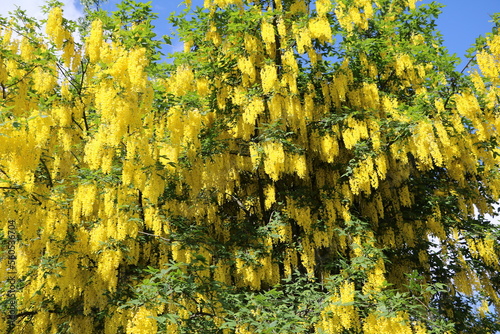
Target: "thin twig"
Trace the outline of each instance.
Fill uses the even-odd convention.
[[[473,57],[471,57],[467,63],[461,71],[460,73],[462,73],[468,68],[472,61],[475,57],[474,55]]]
[[[50,174],[50,172],[44,160],[42,159],[40,159],[41,162],[47,175],[50,187],[52,188],[53,187],[53,183],[52,178]]]
[[[82,162],[79,160],[79,159],[71,149],[70,152],[72,154],[79,164]]]
[[[171,242],[171,240],[151,233],[148,233],[143,231],[139,231],[137,232],[145,235],[152,236],[158,238],[167,242]]]
[[[2,169],[0,167],[0,172],[4,174],[8,179],[10,179],[9,175]]]
[[[77,122],[73,116],[73,114],[71,117],[73,122],[79,127],[82,132],[85,132],[84,128]]]
[[[450,95],[449,95],[444,103],[444,107],[446,110],[446,107],[449,101],[453,95],[455,92],[456,94],[456,87],[457,89],[456,85],[453,90]],[[475,57],[476,56],[472,57],[471,57],[467,63],[460,72],[460,74],[463,74],[466,69],[468,68],[472,61]]]

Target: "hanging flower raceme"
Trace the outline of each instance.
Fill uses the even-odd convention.
[[[70,331],[117,333],[187,332],[262,333],[423,333],[453,329],[457,332],[496,331],[494,316],[500,305],[498,281],[498,229],[484,219],[500,196],[498,140],[498,71],[500,40],[496,34],[487,37],[469,81],[451,68],[451,59],[433,36],[431,11],[416,6],[414,0],[271,1],[205,0],[203,9],[176,21],[185,49],[165,68],[150,60],[158,45],[152,37],[150,5],[130,3],[110,20],[97,13],[80,48],[60,8],[50,10],[44,36],[12,36],[13,25],[0,31],[0,173],[1,240],[0,279],[3,291],[15,288],[0,312],[0,332],[27,333]],[[16,303],[17,315],[12,323],[8,317],[7,303]],[[15,251],[15,264],[7,255]]]

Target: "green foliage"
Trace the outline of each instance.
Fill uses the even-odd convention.
[[[123,54],[144,48],[148,60],[146,89],[124,90],[109,71],[115,64],[99,60],[93,65],[87,53],[72,73],[62,61],[54,41],[43,48],[42,24],[17,9],[11,21],[0,17],[0,26],[11,26],[34,50],[31,58],[0,47],[0,62],[6,61],[20,73],[0,82],[0,129],[29,132],[59,105],[71,107],[69,124],[56,128],[78,130],[68,150],[58,143],[52,151],[43,146],[32,175],[38,191],[29,192],[25,184],[13,182],[0,161],[0,204],[14,198],[21,203],[31,203],[27,211],[55,207],[68,222],[65,240],[50,235],[33,257],[40,255],[15,286],[19,289],[37,287],[33,301],[17,318],[35,319],[44,309],[63,318],[54,333],[75,333],[74,319],[91,319],[94,332],[104,332],[111,322],[118,333],[130,333],[136,315],[145,310],[154,314],[140,321],[156,320],[158,332],[199,333],[330,333],[319,324],[335,323],[337,333],[364,333],[369,319],[403,319],[410,333],[420,326],[428,333],[490,333],[500,329],[495,313],[478,306],[485,302],[493,311],[500,280],[492,275],[497,271],[500,230],[484,217],[499,198],[493,188],[498,180],[498,144],[496,135],[480,140],[474,137],[482,128],[493,130],[497,124],[488,118],[498,114],[498,98],[488,107],[488,94],[478,92],[472,79],[456,70],[457,57],[448,54],[435,22],[443,6],[435,2],[412,9],[405,0],[380,0],[364,29],[356,22],[343,23],[340,11],[323,14],[312,1],[282,1],[280,10],[276,1],[243,1],[241,7],[235,2],[226,7],[190,8],[169,18],[178,35],[157,40],[151,2],[122,1],[112,13],[100,10],[101,0],[82,0],[87,15],[79,22],[61,21],[66,31],[82,33],[82,46],[90,37],[90,23],[101,20],[104,40],[124,47]],[[87,82],[118,90],[112,98],[128,97],[140,125],[128,124],[115,145],[102,145],[95,150],[109,152],[111,168],[91,166],[90,145],[117,125],[99,109],[106,92],[86,87]],[[45,293],[49,283],[63,281],[62,271],[72,265],[89,274],[86,283],[89,287],[104,276],[110,258],[120,256],[110,276],[117,281],[88,305],[90,297],[81,291],[65,304]],[[93,243],[81,235],[105,234],[103,226],[116,218],[134,232],[120,239],[111,233],[89,255],[69,250]],[[334,34],[330,42],[308,36],[310,45],[301,45],[316,19],[325,19]],[[29,73],[40,70],[58,82],[46,95],[37,93]],[[457,113],[458,99],[469,92],[478,97],[477,118]],[[172,64],[162,64],[161,45],[179,37],[187,49],[174,55]],[[494,33],[479,39],[471,50],[471,69],[478,66],[474,53],[491,49],[488,38],[498,34],[500,14],[496,14]],[[48,233],[43,223],[28,233],[18,233],[23,250]],[[88,185],[96,186],[90,207],[74,209],[78,193]],[[27,116],[14,102],[23,89],[38,114]],[[461,152],[450,154],[445,164],[436,157],[464,142],[471,143],[472,158]],[[277,72],[272,89],[264,88],[268,65]],[[264,42],[263,22],[270,22],[275,44]],[[475,249],[475,241],[493,244],[486,257]],[[54,167],[61,155],[73,157],[69,166]],[[358,1],[339,1],[335,5],[354,8]],[[280,106],[280,117],[270,117],[277,99]],[[338,320],[352,308],[355,320]],[[366,97],[369,87],[376,91],[376,103]],[[46,4],[46,12],[61,5],[57,0]],[[68,93],[62,94],[61,80],[69,82]],[[484,80],[489,89],[499,83],[492,78]],[[443,145],[445,135],[453,139],[454,147]],[[6,310],[12,298],[0,301],[0,309]],[[2,248],[8,243],[5,231],[0,231]],[[138,167],[125,178],[125,165]],[[23,209],[9,207],[9,215],[19,214]],[[103,212],[116,209],[116,216],[106,218]],[[245,78],[248,68],[255,71],[254,79]],[[164,148],[178,146],[177,156]],[[346,286],[353,286],[353,295],[347,297]],[[60,283],[52,283],[55,293],[61,291]],[[474,205],[480,206],[481,214],[473,214]],[[76,169],[67,176],[61,168]]]

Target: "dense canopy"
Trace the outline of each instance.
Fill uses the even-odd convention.
[[[500,328],[499,228],[484,216],[496,214],[494,207],[500,196],[500,99],[500,16],[494,16],[495,30],[474,42],[468,66],[461,72],[455,70],[456,59],[447,53],[434,22],[442,7],[435,3],[417,6],[414,0],[205,0],[203,8],[191,8],[170,18],[186,48],[164,63],[151,22],[151,5],[125,0],[114,13],[90,11],[80,23],[67,21],[57,2],[48,3],[46,23],[40,24],[19,11],[10,18],[0,18],[0,305],[0,332],[21,333],[377,333],[492,333]]]

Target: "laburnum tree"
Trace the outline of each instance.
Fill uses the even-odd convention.
[[[441,7],[435,3],[417,6],[413,0],[205,0],[204,6],[196,9],[186,0],[187,10],[171,19],[185,48],[164,65],[152,25],[151,5],[125,0],[114,13],[88,12],[86,25],[66,20],[58,2],[48,3],[46,23],[40,24],[20,11],[0,20],[0,283],[0,333],[326,333],[492,333],[500,329],[499,227],[488,220],[500,196],[500,53],[499,16],[494,16],[495,30],[476,41],[466,70],[456,71],[457,59],[449,55],[434,24]]]

